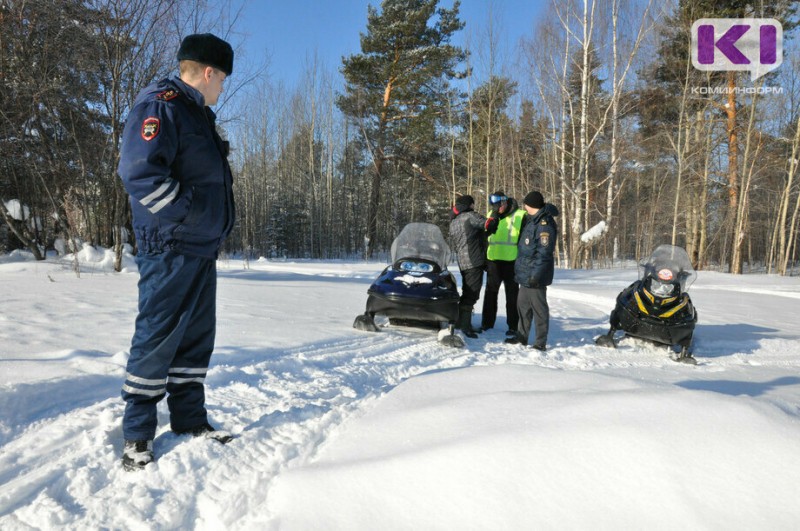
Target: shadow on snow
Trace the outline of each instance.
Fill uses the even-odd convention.
[[[800,384],[800,377],[790,376],[786,376],[763,382],[742,381],[728,380],[690,380],[676,383],[675,385],[690,390],[709,391],[734,396],[746,395],[753,397],[760,396],[778,387],[796,385]]]

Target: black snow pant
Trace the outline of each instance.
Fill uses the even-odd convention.
[[[517,330],[519,316],[517,308],[517,299],[519,287],[515,280],[514,269],[514,261],[498,261],[488,260],[487,265],[487,282],[484,294],[484,301],[482,313],[482,329],[489,329],[494,327],[496,319],[500,284],[505,286],[507,324],[509,330]]]
[[[483,266],[460,271],[462,278],[462,293],[459,302],[459,308],[470,309],[470,312],[479,298],[483,283],[483,277],[484,271]]]
[[[546,346],[549,329],[549,307],[546,294],[547,287],[535,288],[528,288],[521,285],[518,296],[519,325],[518,334],[521,340],[524,344],[528,344],[532,321],[535,323],[535,338],[531,344],[535,346],[544,348]]]

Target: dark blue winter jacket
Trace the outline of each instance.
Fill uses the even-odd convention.
[[[554,272],[554,254],[558,230],[555,218],[559,213],[558,207],[548,203],[534,215],[526,215],[518,242],[518,254],[515,264],[515,281],[522,286],[530,288],[544,287],[552,284]]]
[[[222,243],[233,227],[235,215],[231,172],[227,159],[228,144],[222,141],[215,128],[215,114],[205,105],[202,93],[177,78],[170,78],[151,84],[138,95],[124,128],[118,172],[130,197],[133,216],[133,226],[139,254],[151,254],[170,249],[183,254],[215,258]]]

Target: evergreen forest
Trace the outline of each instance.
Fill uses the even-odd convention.
[[[230,143],[238,222],[225,247],[226,255],[256,258],[382,259],[402,226],[415,220],[436,223],[447,236],[451,206],[460,194],[473,195],[478,212],[487,213],[489,194],[501,190],[518,201],[534,189],[559,208],[558,266],[570,268],[604,267],[645,256],[663,242],[685,247],[697,268],[732,272],[797,273],[800,238],[800,59],[796,51],[797,2],[785,0],[744,1],[678,0],[549,0],[511,55],[499,53],[503,27],[494,23],[489,2],[484,25],[471,28],[463,21],[458,0],[374,0],[360,31],[361,50],[330,66],[307,60],[303,75],[290,86],[273,80],[266,60],[250,56],[227,82],[217,113],[220,132]],[[121,132],[134,97],[149,83],[176,73],[175,51],[184,35],[211,31],[232,43],[240,57],[242,7],[229,0],[0,0],[0,254],[23,248],[42,260],[50,250],[66,254],[86,245],[115,249],[118,257],[133,246],[129,199],[116,172]],[[692,24],[703,18],[776,19],[783,29],[783,64],[753,81],[749,71],[703,71],[692,66]]]

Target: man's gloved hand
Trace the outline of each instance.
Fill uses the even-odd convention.
[[[485,229],[488,234],[493,234],[497,231],[499,224],[499,220],[496,218],[487,218],[485,225]]]
[[[531,288],[538,288],[540,287],[538,279],[534,277],[530,277],[528,283],[528,287]]]

